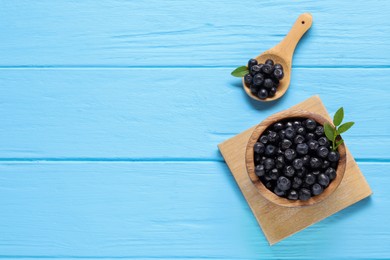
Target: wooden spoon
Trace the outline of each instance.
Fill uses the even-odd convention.
[[[296,46],[301,38],[305,33],[312,25],[312,17],[310,13],[305,13],[300,15],[285,38],[278,44],[272,48],[264,52],[255,58],[259,63],[265,63],[266,60],[269,59],[273,60],[275,64],[278,63],[282,65],[284,73],[284,77],[280,82],[280,84],[277,89],[275,96],[266,98],[267,99],[261,99],[251,93],[250,88],[246,86],[243,77],[243,85],[244,89],[249,96],[254,99],[261,101],[272,101],[278,99],[285,94],[290,84],[291,72],[292,60],[294,51]]]

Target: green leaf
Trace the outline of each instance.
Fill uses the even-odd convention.
[[[337,140],[335,147],[336,150],[340,144],[341,145],[344,141],[343,139],[342,139],[338,141]]]
[[[340,134],[345,132],[349,129],[354,125],[354,122],[349,122],[345,123],[339,126],[338,129],[338,133]]]
[[[335,136],[335,130],[329,123],[325,123],[324,126],[324,131],[327,138],[331,141],[333,141],[333,140]]]
[[[249,71],[247,67],[245,66],[241,66],[235,69],[235,70],[231,72],[231,75],[237,77],[242,77],[246,75],[248,72],[249,74]]]
[[[341,123],[344,117],[344,112],[343,107],[342,107],[338,109],[334,115],[333,122],[335,126],[339,126]]]

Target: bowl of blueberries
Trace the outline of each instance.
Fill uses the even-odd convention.
[[[286,207],[298,207],[312,205],[326,199],[337,189],[343,178],[346,166],[346,149],[343,143],[334,149],[324,132],[324,123],[333,124],[319,114],[301,110],[289,110],[272,115],[256,126],[247,144],[245,159],[249,177],[261,195],[271,202]]]

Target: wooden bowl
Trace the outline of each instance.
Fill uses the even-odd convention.
[[[325,122],[334,125],[319,114],[301,110],[290,110],[278,113],[271,116],[266,119],[257,126],[253,132],[248,142],[246,149],[246,166],[248,174],[252,182],[263,197],[264,197],[271,202],[281,206],[290,207],[299,207],[312,205],[324,200],[336,190],[343,178],[346,166],[346,149],[344,144],[341,144],[338,148],[338,150],[340,157],[336,172],[337,173],[336,177],[329,185],[322,194],[312,197],[306,201],[295,200],[295,201],[284,198],[278,196],[268,189],[267,189],[259,178],[255,173],[254,154],[253,148],[258,139],[267,128],[276,122],[290,118],[310,118],[314,120],[319,124],[324,125]]]

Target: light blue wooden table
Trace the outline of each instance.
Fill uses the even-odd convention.
[[[363,1],[128,1],[0,0],[0,258],[9,259],[148,259],[386,259],[390,258],[390,18],[390,1],[369,0]],[[314,225],[272,247],[267,242],[222,158],[217,149],[217,144],[256,124],[269,115],[302,101],[314,94],[319,94],[332,115],[341,105],[345,108],[347,120],[357,121],[355,127],[344,137],[374,192],[373,196]],[[312,12],[314,25],[302,40],[295,53],[291,88],[281,100],[273,104],[261,104],[249,99],[241,88],[239,80],[230,76],[230,70],[282,40],[299,13]]]

